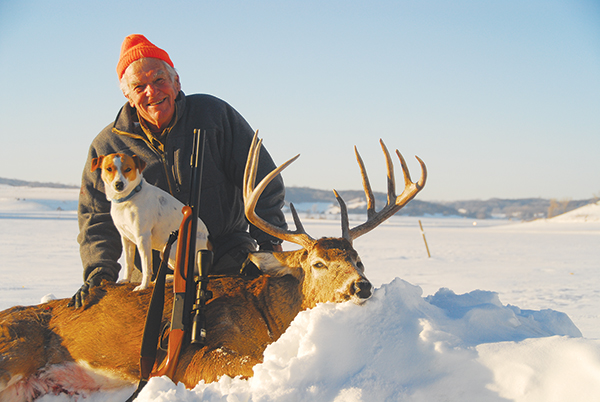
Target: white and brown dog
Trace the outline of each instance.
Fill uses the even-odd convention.
[[[152,249],[162,251],[168,240],[170,233],[178,229],[183,218],[182,208],[183,204],[170,194],[155,186],[148,184],[141,174],[147,164],[137,156],[131,156],[119,153],[93,158],[91,166],[91,172],[101,168],[101,177],[104,183],[106,197],[111,203],[110,213],[114,223],[121,236],[124,253],[125,273],[123,279],[119,282],[130,282],[134,266],[135,247],[137,246],[141,259],[142,269],[142,283],[133,290],[146,289],[150,283],[152,271]],[[204,223],[198,219],[196,246],[198,250],[208,248],[208,231]],[[174,267],[174,257],[169,257],[169,266]],[[172,249],[177,249],[175,244]]]

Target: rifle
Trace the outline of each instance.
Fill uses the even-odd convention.
[[[178,232],[173,232],[163,252],[163,260],[160,266],[147,315],[142,342],[140,362],[140,381],[135,392],[126,402],[133,401],[149,380],[150,377],[166,375],[173,380],[180,354],[187,340],[202,346],[206,337],[205,318],[205,303],[212,297],[212,293],[207,290],[209,273],[212,262],[212,250],[201,250],[196,254],[196,239],[206,132],[196,129],[194,132],[191,165],[192,169],[190,199],[189,204],[182,208],[183,218]],[[174,296],[166,360],[154,370],[164,301],[165,280],[170,249],[176,238],[178,242],[174,272],[173,288]],[[197,283],[194,278],[194,270],[197,263],[200,278]]]

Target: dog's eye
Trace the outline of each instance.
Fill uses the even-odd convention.
[[[112,172],[112,167],[108,167],[107,166],[106,171],[111,172]]]
[[[125,173],[130,172],[132,169],[128,167],[128,168],[125,169]]]

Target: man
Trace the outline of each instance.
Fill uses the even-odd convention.
[[[249,232],[243,209],[242,190],[243,173],[253,131],[241,115],[225,102],[209,95],[186,95],[182,92],[179,77],[167,52],[157,47],[141,35],[129,35],[123,42],[117,69],[121,89],[127,100],[113,123],[109,124],[92,142],[83,174],[78,213],[80,232],[78,239],[84,271],[84,284],[73,297],[70,305],[81,306],[91,287],[99,285],[102,280],[117,281],[120,267],[117,261],[121,254],[120,238],[110,216],[110,203],[106,198],[99,171],[91,172],[91,160],[98,156],[117,152],[139,155],[147,164],[143,173],[146,180],[170,193],[186,205],[189,200],[191,173],[190,164],[194,128],[207,131],[199,215],[208,228],[214,253],[213,273],[238,273],[248,253],[255,250],[257,244],[264,250],[281,250],[280,241],[252,226]],[[285,193],[283,181],[279,176],[265,190],[255,210],[262,218],[279,227],[287,228],[282,210]],[[276,167],[266,149],[261,150],[258,180]]]

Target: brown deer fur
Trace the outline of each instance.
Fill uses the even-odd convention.
[[[16,391],[35,397],[44,391],[76,393],[114,387],[136,382],[139,378],[139,354],[146,312],[152,289],[132,293],[132,284],[105,283],[92,289],[83,309],[67,307],[68,299],[58,300],[35,306],[11,308],[0,313],[0,400],[13,400]],[[173,380],[192,387],[201,380],[213,382],[223,375],[248,377],[252,375],[252,367],[262,361],[264,349],[282,335],[299,311],[327,301],[366,300],[356,295],[357,283],[367,283],[358,255],[346,239],[320,239],[313,249],[274,253],[257,251],[252,257],[265,271],[273,274],[251,279],[236,277],[212,279],[209,285],[215,296],[207,303],[207,340],[204,348],[188,345],[183,351]],[[79,383],[64,380],[60,367],[74,362],[67,367],[84,379]],[[163,315],[165,323],[170,321],[172,302],[172,290],[168,286]],[[165,357],[164,352],[159,352],[158,363]],[[111,379],[98,379],[98,373]],[[318,262],[325,265],[313,268]]]

